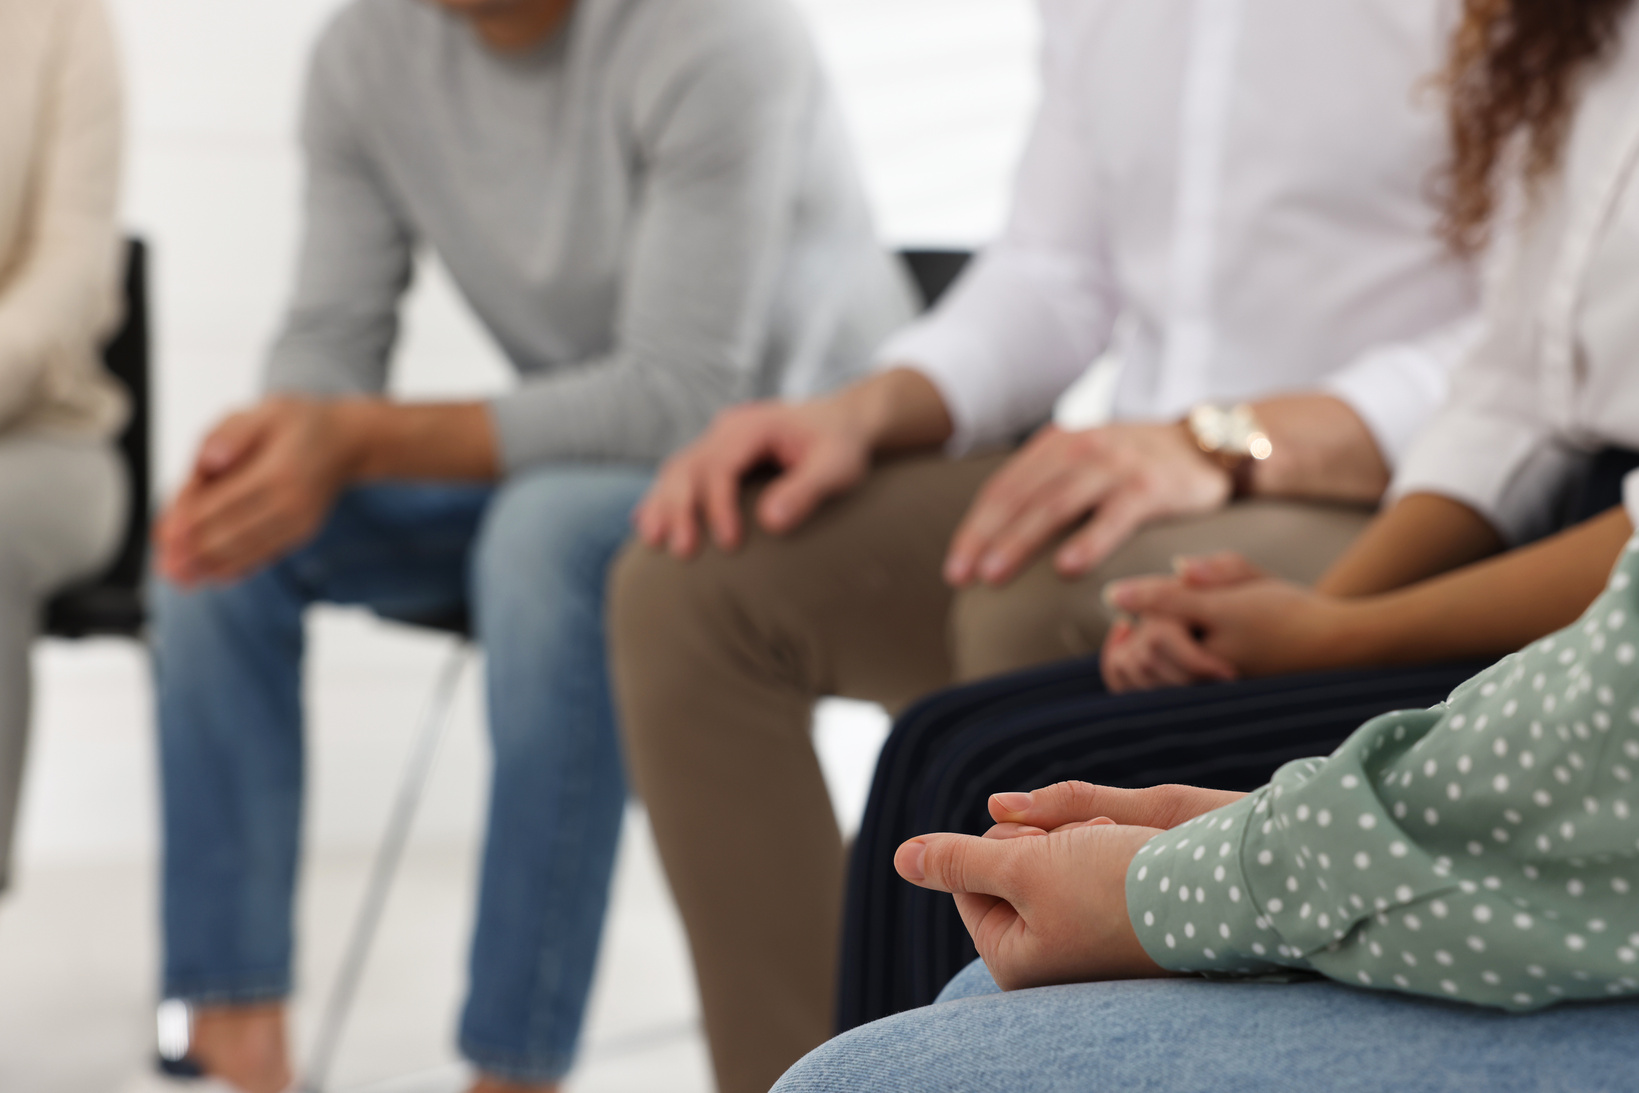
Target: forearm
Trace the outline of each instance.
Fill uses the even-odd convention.
[[[887,454],[938,447],[950,439],[955,425],[937,387],[922,373],[910,367],[895,367],[861,380],[826,401],[839,418],[862,432],[872,453]]]
[[[1328,394],[1300,394],[1272,398],[1254,404],[1254,409],[1274,448],[1269,458],[1251,465],[1250,492],[1257,496],[1297,498],[1375,504],[1389,485],[1390,471],[1367,425],[1347,403]]]
[[[345,399],[331,403],[330,411],[343,438],[345,477],[350,482],[402,479],[488,481],[500,476],[498,448],[489,407],[481,403],[405,404],[376,399]]]
[[[1548,539],[1406,588],[1357,601],[1348,618],[1350,663],[1392,664],[1506,655],[1572,622],[1594,601],[1634,529],[1624,510],[1617,509]]]
[[[1464,504],[1439,495],[1423,493],[1407,496],[1373,522],[1317,584],[1317,591],[1333,596],[1356,597],[1391,591],[1465,566],[1503,550],[1503,539],[1482,516]]]

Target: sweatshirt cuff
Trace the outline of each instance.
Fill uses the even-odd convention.
[[[1142,945],[1153,960],[1171,971],[1236,976],[1262,975],[1285,968],[1308,968],[1300,953],[1287,947],[1260,908],[1255,906],[1241,860],[1248,825],[1267,791],[1261,791],[1226,807],[1210,812],[1155,837],[1138,851],[1129,867],[1126,888],[1129,915]]]

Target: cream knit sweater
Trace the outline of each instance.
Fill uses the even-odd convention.
[[[117,317],[121,246],[116,223],[120,171],[122,116],[119,74],[110,29],[100,0],[0,0],[0,432],[29,431],[100,437],[112,435],[124,421],[126,401],[116,382],[101,369],[98,347]]]

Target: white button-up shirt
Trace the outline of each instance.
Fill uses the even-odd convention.
[[[1452,397],[1413,448],[1398,475],[1392,493],[1432,492],[1455,498],[1480,512],[1511,542],[1524,542],[1551,529],[1561,496],[1585,465],[1587,453],[1608,446],[1639,448],[1639,16],[1629,17],[1622,53],[1587,92],[1565,148],[1561,174],[1543,186],[1503,235],[1487,296],[1482,339],[1454,375]]]
[[[1044,0],[1044,97],[1017,176],[1010,222],[933,314],[894,337],[879,356],[881,366],[911,365],[936,383],[957,426],[952,451],[1010,439],[1048,417],[1054,400],[1108,349],[1122,365],[1113,408],[1118,420],[1174,420],[1200,401],[1236,401],[1316,388],[1338,395],[1359,413],[1392,463],[1444,397],[1448,371],[1472,339],[1479,277],[1438,240],[1431,182],[1448,153],[1442,106],[1427,83],[1441,62],[1452,10],[1440,0]]]

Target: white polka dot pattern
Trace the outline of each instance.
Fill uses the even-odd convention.
[[[1639,536],[1628,546],[1605,592],[1577,623],[1515,654],[1467,682],[1434,710],[1393,713],[1368,722],[1329,758],[1288,763],[1263,790],[1155,838],[1136,855],[1127,879],[1128,903],[1141,940],[1156,961],[1175,970],[1234,976],[1307,968],[1343,982],[1527,1011],[1565,1000],[1639,995],[1639,787],[1639,671],[1632,667],[1639,641]]]

